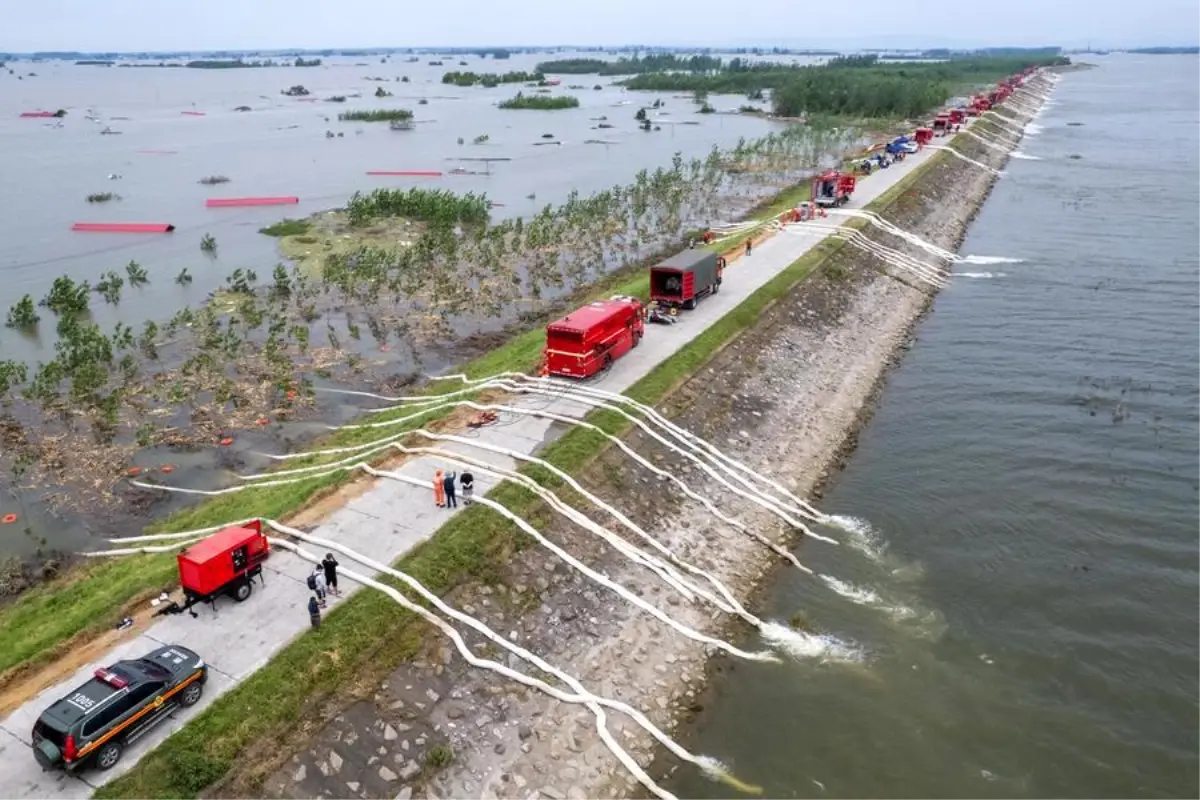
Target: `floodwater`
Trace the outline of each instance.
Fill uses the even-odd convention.
[[[978,217],[961,252],[1009,256],[1021,262],[958,267],[978,274],[953,281],[918,329],[919,340],[895,373],[854,457],[821,503],[823,510],[870,522],[838,547],[804,544],[802,559],[835,585],[783,570],[764,596],[766,615],[784,620],[800,609],[817,629],[857,651],[849,660],[766,666],[741,664],[714,679],[714,696],[683,738],[693,749],[728,761],[741,778],[763,783],[767,797],[1196,797],[1198,793],[1198,396],[1198,109],[1195,56],[1109,56],[1094,70],[1066,75],[1029,137]],[[683,769],[672,790],[685,797],[725,797],[731,791]]]
[[[664,93],[626,93],[613,77],[565,76],[553,92],[578,96],[581,108],[555,111],[501,110],[495,104],[527,88],[520,84],[461,88],[440,83],[445,71],[495,72],[533,71],[537,61],[573,54],[526,54],[505,60],[441,58],[441,67],[404,59],[327,59],[322,67],[213,70],[78,66],[70,62],[13,63],[14,75],[0,68],[0,166],[9,200],[0,219],[0,320],[25,293],[40,300],[59,274],[96,283],[102,273],[136,260],[149,272],[150,285],[125,289],[119,307],[93,299],[90,318],[107,331],[120,322],[138,329],[149,319],[164,322],[185,305],[196,307],[236,269],[252,268],[265,277],[277,261],[276,240],[257,232],[265,224],[344,205],[354,191],[418,186],[484,193],[497,204],[493,218],[531,214],[578,191],[581,196],[631,182],[638,170],[668,167],[674,154],[703,159],[714,146],[727,148],[778,129],[777,124],[734,114],[698,115],[692,99]],[[316,420],[279,425],[280,431],[243,431],[228,453],[147,450],[138,456],[143,467],[172,463],[179,484],[207,490],[226,483],[231,459],[282,448],[356,414],[356,403],[326,394]],[[0,475],[0,512],[18,511],[23,524],[0,528],[0,555],[30,556],[43,547],[70,552],[95,547],[113,526],[139,527],[145,521],[51,512],[39,497],[20,497],[4,489],[8,473]],[[45,312],[36,336],[0,327],[0,359],[46,362],[54,355],[54,316]],[[416,114],[413,131],[391,131],[387,123],[338,122],[339,111],[406,107]],[[164,222],[177,226],[172,234],[75,233],[69,228],[75,222]],[[207,197],[299,196],[299,206],[206,209]],[[367,170],[451,170],[458,167],[490,174],[428,178],[366,176]],[[635,128],[634,112],[658,99],[665,105],[651,117],[660,130],[646,133]],[[62,121],[19,118],[22,111],[67,109]],[[180,495],[158,498],[154,514],[166,513],[192,500]],[[710,102],[719,111],[735,111],[745,98],[715,96]],[[87,194],[115,191],[122,199],[100,204],[86,203]],[[297,83],[310,90],[309,102],[280,94]],[[215,259],[201,252],[200,240],[210,233],[218,243]],[[207,175],[226,175],[232,182],[209,187],[198,182]],[[195,280],[182,288],[173,279],[186,266]],[[489,166],[463,158],[508,158]],[[343,104],[325,100],[337,94],[349,97]],[[595,129],[601,116],[615,127]],[[374,98],[378,86],[394,96]],[[546,144],[545,133],[562,144]]]
[[[126,293],[118,310],[93,302],[94,320],[107,329],[118,321],[137,326],[147,319],[165,320],[182,306],[198,304],[236,268],[257,268],[260,275],[278,261],[274,240],[256,232],[272,222],[343,205],[355,190],[420,186],[486,193],[498,205],[493,217],[530,214],[577,191],[583,195],[631,181],[638,170],[668,166],[676,151],[688,159],[765,134],[778,127],[760,119],[724,114],[699,116],[692,100],[663,93],[626,93],[611,76],[564,76],[553,92],[578,96],[581,108],[548,112],[499,110],[494,104],[526,89],[523,85],[460,88],[440,83],[443,73],[453,70],[483,72],[532,71],[537,61],[572,53],[519,55],[506,60],[442,58],[443,66],[407,62],[399,55],[387,61],[328,58],[322,67],[213,70],[77,66],[70,62],[14,63],[15,76],[0,69],[0,166],[9,200],[0,219],[0,315],[25,293],[41,299],[59,274],[95,283],[103,271],[119,271],[133,258],[149,271],[151,284]],[[387,123],[338,122],[339,111],[406,107],[416,115],[414,131],[391,131]],[[170,235],[70,232],[71,223],[81,222],[165,222],[177,226]],[[0,355],[47,361],[53,338],[33,339],[0,329]],[[511,158],[491,165],[491,174],[426,178],[366,176],[367,170],[483,170],[485,165],[460,158]],[[299,206],[205,209],[207,197],[298,196]],[[664,101],[658,133],[636,130],[633,113],[658,98]],[[61,109],[69,110],[59,128],[55,120],[18,118],[21,111]],[[207,232],[219,243],[215,261],[199,251],[200,239]],[[744,99],[722,96],[711,101],[718,110],[735,110]],[[310,89],[309,102],[280,94],[295,83]],[[119,193],[121,200],[89,205],[89,193]],[[232,182],[208,187],[197,182],[209,175],[226,175]],[[185,266],[195,281],[181,288],[172,279]],[[607,116],[614,129],[594,129],[600,116]],[[374,98],[377,86],[393,93],[392,98]],[[325,97],[363,95],[337,104]],[[550,133],[561,145],[538,145]],[[484,146],[471,143],[482,134],[490,138]],[[327,140],[327,129],[345,136]],[[100,135],[106,126],[120,135]],[[591,138],[615,144],[586,144]]]

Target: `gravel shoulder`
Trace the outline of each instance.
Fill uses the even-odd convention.
[[[645,793],[600,741],[591,713],[466,666],[437,635],[429,635],[421,658],[386,676],[372,676],[342,706],[320,709],[250,775],[237,776],[213,791],[222,796],[571,798],[631,796]],[[851,452],[891,366],[906,351],[913,327],[933,298],[860,251],[846,246],[675,392],[663,410],[677,422],[803,496],[819,497],[822,484]],[[684,637],[573,571],[540,548],[521,549],[489,582],[459,587],[446,600],[577,677],[590,690],[638,707],[668,733],[700,710],[707,673],[729,659]],[[577,477],[590,491],[617,506],[679,555],[718,577],[743,599],[780,560],[748,537],[728,527],[620,453],[609,451]],[[930,166],[885,214],[889,221],[954,251],[995,181],[991,174],[951,157]],[[711,635],[735,635],[743,624],[707,605],[686,603],[647,571],[550,513],[534,522],[549,538],[681,622]],[[628,444],[767,537],[792,550],[798,542],[780,521],[732,495],[648,437],[635,433]],[[638,727],[621,714],[609,714],[607,727],[631,754],[659,780],[679,766]],[[955,146],[971,158],[1000,168],[1008,156],[961,136]],[[923,259],[929,256],[874,229],[865,231],[872,238]],[[495,647],[467,635],[467,643],[503,662]],[[811,636],[812,655],[821,656],[822,640]],[[805,549],[821,543],[802,543],[796,553],[803,562]],[[595,509],[584,509],[601,524],[609,524]]]

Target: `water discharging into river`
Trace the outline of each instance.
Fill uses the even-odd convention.
[[[695,750],[719,754],[773,797],[1196,797],[1198,774],[1197,654],[1198,324],[1197,184],[1198,112],[1195,57],[1111,56],[1095,70],[1066,75],[1022,151],[1038,158],[1013,161],[972,228],[962,253],[1004,253],[1023,262],[964,267],[978,278],[954,280],[919,329],[919,341],[895,374],[852,462],[823,500],[826,511],[852,510],[873,524],[859,534],[868,548],[807,549],[808,563],[846,582],[837,596],[785,570],[767,593],[767,608],[780,615],[802,607],[815,625],[864,648],[865,664],[740,665],[723,675],[690,733]],[[688,797],[725,797],[729,790],[683,771],[673,790]]]

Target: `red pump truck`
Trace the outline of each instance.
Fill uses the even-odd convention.
[[[836,170],[828,170],[813,180],[811,200],[816,205],[825,207],[834,206],[841,206],[848,202],[856,186],[856,177]]]
[[[544,352],[546,371],[553,375],[577,378],[590,377],[610,367],[612,363],[638,344],[644,332],[643,306],[638,299],[630,297],[615,297],[609,300],[593,302],[550,324],[547,328],[547,340]]]
[[[226,528],[189,547],[177,556],[180,580],[186,599],[185,607],[194,618],[198,615],[190,608],[197,603],[208,602],[216,613],[215,599],[222,594],[230,595],[236,602],[246,601],[252,593],[252,580],[257,577],[262,581],[262,565],[270,553],[270,546],[259,519],[240,526]]]

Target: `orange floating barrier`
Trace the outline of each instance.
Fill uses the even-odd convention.
[[[76,223],[72,225],[72,231],[91,232],[153,233],[169,233],[175,230],[175,225],[164,223]]]
[[[46,111],[35,111],[31,112],[22,112],[20,115],[21,118],[54,118],[55,114],[52,112]]]
[[[132,467],[127,470],[127,475],[130,477],[135,477],[141,474],[141,468],[137,467]]]
[[[420,177],[441,177],[444,173],[440,171],[424,170],[402,170],[398,171],[394,170],[372,170],[365,173],[370,176],[397,176]]]
[[[299,203],[299,198],[294,196],[280,196],[278,197],[255,197],[233,198],[211,198],[206,200],[206,207],[212,208],[225,207],[240,207],[286,205]]]
[[[269,418],[261,417],[256,420],[256,424],[263,426],[268,425],[270,422]]]
[[[9,513],[0,518],[0,523],[7,524],[12,524],[16,522],[18,518],[16,514]]]
[[[225,437],[220,440],[219,443],[222,446],[230,446],[233,442],[233,438],[229,437]]]
[[[182,111],[181,114],[187,116],[194,116],[198,117],[205,116],[207,112],[193,111]]]
[[[160,470],[162,473],[169,474],[173,472],[173,466],[168,464],[160,467]]]

